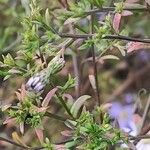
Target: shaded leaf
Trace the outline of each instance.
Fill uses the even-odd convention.
[[[67,102],[68,106],[72,106],[74,102],[74,101],[73,97],[69,94],[65,94],[67,93],[63,94],[63,96],[67,98]]]
[[[128,44],[127,42],[126,48],[128,53],[132,52],[133,51],[141,49],[145,49],[150,48],[150,44],[147,44],[139,42],[129,42]]]
[[[3,111],[4,111],[11,107],[12,104],[8,104],[1,107],[2,112]]]
[[[62,131],[61,134],[66,137],[71,137],[73,133],[73,132],[69,130],[64,130],[66,131]]]
[[[94,75],[89,75],[89,80],[93,89],[96,89],[96,83]]]
[[[59,88],[55,88],[51,90],[46,96],[42,103],[42,107],[47,107],[51,99],[55,94],[55,93],[58,89]]]
[[[12,135],[13,140],[17,143],[23,145],[23,146],[28,147],[21,139],[21,136],[20,138],[17,132],[13,132]]]
[[[23,135],[24,133],[24,123],[20,123],[20,127],[19,125],[20,129],[20,131]]]
[[[5,124],[11,123],[15,121],[15,118],[8,118],[2,123]]]
[[[77,117],[77,115],[80,109],[83,105],[87,99],[91,98],[92,97],[88,95],[84,95],[80,97],[75,101],[75,102],[71,108],[71,110],[70,110],[73,116],[76,117]]]
[[[39,128],[35,128],[35,131],[38,138],[41,143],[43,143],[44,139],[43,132],[43,130]]]
[[[134,14],[130,11],[124,10],[121,15],[124,16],[129,16]]]
[[[67,127],[71,129],[74,129],[75,125],[76,127],[77,122],[75,121],[74,121],[68,119],[64,122]]]
[[[124,3],[124,6],[128,8],[143,8],[145,6],[135,3]]]
[[[64,22],[64,26],[65,25],[72,23],[75,23],[79,20],[81,19],[79,18],[69,18]]]

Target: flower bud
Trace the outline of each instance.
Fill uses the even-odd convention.
[[[52,75],[58,72],[64,67],[65,63],[64,59],[59,57],[56,57],[52,59],[48,65],[48,74],[51,75]]]
[[[53,75],[58,72],[63,68],[65,63],[64,59],[59,57],[56,57],[52,59],[49,63],[47,68],[41,71],[30,78],[26,84],[26,89],[29,91],[31,91],[35,93],[42,93],[44,91],[44,87],[49,83],[51,75]]]
[[[36,93],[42,92],[40,93],[42,93],[44,89],[44,87],[45,87],[47,83],[45,79],[46,74],[46,70],[42,70],[42,71],[36,74],[30,78],[26,84],[26,87],[28,91],[32,91]]]

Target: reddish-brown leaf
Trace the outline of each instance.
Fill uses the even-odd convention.
[[[128,44],[127,42],[126,49],[127,49],[127,53],[128,53],[141,49],[145,48],[143,49],[150,47],[150,45],[148,44],[143,43],[139,42],[129,42]]]
[[[43,130],[39,128],[35,128],[35,131],[40,142],[43,143],[44,138],[43,134]]]
[[[51,90],[46,96],[42,103],[42,107],[47,107],[51,99],[55,94],[55,93],[58,89],[59,88],[55,88]]]
[[[125,11],[122,12],[122,16],[129,16],[134,14],[130,11],[125,10]]]
[[[121,14],[120,13],[116,13],[114,16],[113,23],[113,27],[114,29],[118,34],[119,30],[119,29],[121,21]]]

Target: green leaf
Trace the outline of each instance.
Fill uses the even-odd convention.
[[[71,23],[75,23],[80,20],[79,16],[78,18],[68,18],[64,23],[64,25],[70,24]]]
[[[88,95],[84,95],[80,97],[76,100],[76,101],[71,108],[71,110],[70,110],[74,117],[76,118],[78,113],[80,109],[83,105],[87,99],[91,98],[92,97]]]
[[[77,145],[78,143],[78,141],[70,141],[72,142],[67,142],[65,145],[66,148],[69,149]]]
[[[120,59],[116,56],[112,55],[104,55],[106,56],[102,56],[100,59],[104,60],[109,59],[113,59],[118,60]]]

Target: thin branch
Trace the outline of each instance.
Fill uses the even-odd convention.
[[[139,42],[146,43],[150,43],[150,39],[143,39],[130,37],[119,35],[107,35],[101,39],[114,39],[123,40],[130,41]],[[72,38],[76,39],[81,38],[86,39],[90,38],[94,36],[94,34],[69,34],[65,33],[67,34],[63,33],[59,33],[59,36],[63,38]]]
[[[98,106],[100,106],[100,102],[99,87],[98,82],[97,67],[95,55],[95,50],[94,45],[93,43],[91,49],[92,53],[93,63],[94,71],[94,75],[96,87],[97,88],[93,91],[95,91],[96,98]],[[91,32],[90,30],[91,34],[94,34],[94,16],[95,15],[91,14],[91,21],[90,19],[91,23]]]
[[[92,9],[88,11],[85,12],[86,15],[89,15],[101,12],[115,11],[115,9],[117,8],[113,7],[102,7],[104,8],[96,9]],[[145,6],[141,7],[138,7],[134,8],[130,7],[126,7],[122,10],[135,11],[139,11],[137,12],[141,11],[143,12],[144,11],[148,11],[148,8]]]
[[[147,134],[150,130],[150,124],[149,124],[142,129],[140,134],[138,135],[141,136]],[[134,141],[135,146],[140,140],[141,139],[138,139]]]
[[[141,135],[134,137],[135,136],[130,136],[129,139],[131,140],[135,140],[146,139],[150,139],[150,135]]]
[[[150,105],[150,95],[149,95],[146,106],[145,107],[144,113],[142,118],[142,122],[140,128],[140,132],[143,127],[145,123],[147,115],[149,111]]]

